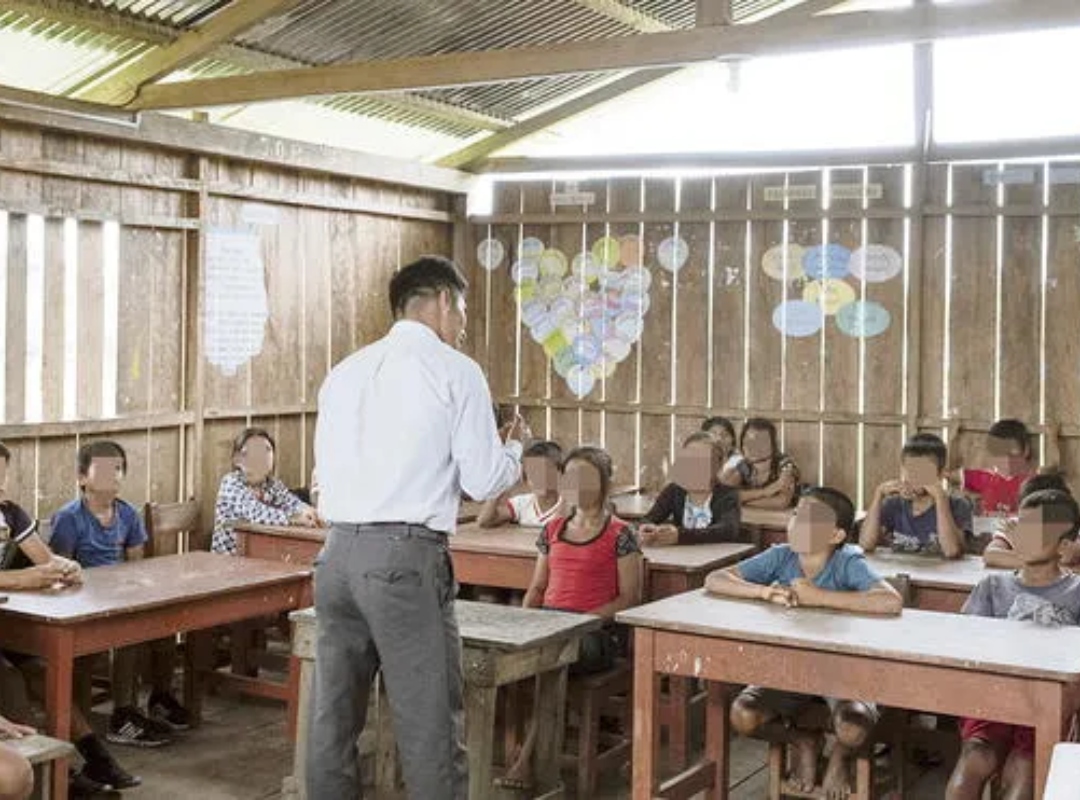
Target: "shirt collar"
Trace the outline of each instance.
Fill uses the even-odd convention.
[[[442,343],[442,341],[432,328],[422,323],[406,319],[400,319],[394,323],[390,331],[390,336],[395,338],[404,337],[415,337],[419,338],[428,337],[430,340]]]

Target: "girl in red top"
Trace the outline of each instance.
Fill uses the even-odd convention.
[[[581,447],[569,452],[560,467],[560,493],[568,513],[549,522],[537,540],[538,556],[532,580],[522,606],[594,614],[609,621],[602,630],[588,634],[582,641],[579,660],[571,669],[572,674],[587,674],[611,668],[620,649],[619,638],[613,620],[615,613],[641,603],[641,551],[632,527],[610,513],[609,495],[613,472],[610,456],[600,447]],[[510,789],[531,789],[531,758],[536,732],[535,719],[515,761],[499,784]]]

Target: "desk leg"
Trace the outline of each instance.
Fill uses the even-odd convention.
[[[708,697],[706,709],[706,738],[704,759],[714,765],[714,784],[712,790],[706,794],[706,800],[727,800],[730,781],[729,745],[730,741],[729,708],[730,689],[727,685],[711,681],[707,683]]]
[[[690,700],[693,694],[693,681],[688,678],[669,676],[668,755],[668,765],[671,773],[678,773],[687,767],[689,755],[690,725]]]
[[[538,795],[545,796],[561,787],[560,766],[565,728],[565,715],[568,667],[563,666],[557,669],[542,673],[537,677],[536,684],[535,719],[537,724],[533,766]]]
[[[46,652],[45,709],[49,734],[63,741],[71,741],[71,714],[73,677],[74,643],[71,630],[53,630]],[[68,759],[61,758],[51,762],[52,775],[51,786],[54,798],[68,798]]]
[[[1043,684],[1039,687],[1036,706],[1038,713],[1035,721],[1034,770],[1035,797],[1043,797],[1049,774],[1053,749],[1055,744],[1065,739],[1069,731],[1072,715],[1076,710],[1074,706],[1066,702],[1066,687],[1060,684]]]
[[[659,741],[657,721],[659,694],[658,690],[659,676],[655,671],[655,631],[637,627],[634,631],[634,682],[632,796],[634,800],[651,800],[658,785],[657,765],[659,752]]]
[[[214,636],[212,630],[194,630],[187,633],[185,644],[184,665],[184,702],[191,715],[193,723],[197,726],[202,722],[202,703],[205,686],[205,672],[213,668],[213,654]]]
[[[494,735],[497,688],[489,686],[477,686],[466,680],[465,693],[466,730],[469,774],[469,800],[485,800],[492,795],[492,764],[494,753]]]
[[[300,702],[302,666],[301,661],[298,657],[290,655],[289,662],[289,671],[287,679],[287,703],[286,734],[289,741],[295,741],[300,723],[298,719]]]

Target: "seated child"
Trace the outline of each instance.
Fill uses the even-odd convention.
[[[1017,521],[1016,517],[1009,517],[995,530],[992,538],[983,555],[985,567],[1017,569],[1023,566],[1023,560],[1013,547],[1012,536],[1016,529]],[[1021,487],[1019,497],[1021,506],[1026,497],[1037,492],[1048,490],[1055,490],[1068,494],[1072,494],[1061,472],[1055,469],[1042,471],[1026,480]],[[1062,564],[1071,565],[1080,560],[1080,553],[1074,545],[1062,557]]]
[[[37,525],[24,510],[6,497],[7,473],[12,453],[0,442],[0,590],[29,590],[50,588],[58,584],[71,585],[80,583],[82,579],[81,567],[77,562],[54,555],[37,533]],[[105,787],[124,789],[139,785],[140,779],[125,772],[114,759],[78,709],[72,707],[72,742],[85,761],[83,769],[72,777],[72,794],[76,795],[80,789],[101,789]],[[44,665],[41,659],[9,651],[0,657],[21,671],[31,699],[44,703]],[[6,538],[2,531],[6,526],[8,533]],[[21,566],[20,557],[28,566]]]
[[[275,441],[266,430],[259,428],[247,428],[235,439],[232,450],[233,468],[220,482],[215,508],[215,516],[211,547],[214,552],[237,555],[237,543],[233,528],[239,521],[270,525],[291,525],[316,527],[322,524],[317,512],[291,493],[282,481],[273,475],[274,465]]]
[[[943,482],[947,453],[946,444],[935,434],[923,433],[912,436],[904,445],[901,454],[901,476],[899,480],[886,481],[876,489],[859,536],[859,543],[866,552],[872,552],[880,544],[899,552],[919,552],[942,555],[950,559],[960,558],[970,547],[972,536],[972,509],[969,499],[948,494]]]
[[[739,489],[740,504],[755,507],[781,509],[788,508],[796,504],[799,479],[799,472],[794,460],[779,451],[776,428],[770,421],[762,418],[751,418],[745,423],[741,432],[739,446],[741,457],[724,469],[721,479],[725,484]]]
[[[978,507],[974,534],[978,536],[992,536],[998,525],[998,518],[1015,514],[1018,508],[1020,489],[1024,481],[1034,473],[1030,437],[1024,422],[1013,419],[1003,419],[995,422],[989,429],[985,443],[985,459],[986,469],[973,469],[965,468],[961,470],[961,483],[964,491],[978,497]]]
[[[50,547],[60,556],[74,558],[84,569],[142,559],[147,535],[141,519],[134,507],[118,498],[127,467],[126,454],[120,445],[111,441],[97,441],[81,446],[77,455],[78,480],[81,496],[58,510],[53,517]],[[176,656],[174,639],[151,642],[153,685],[148,704],[149,719],[138,711],[136,677],[140,645],[116,649],[113,654],[112,689],[114,707],[108,726],[107,739],[115,743],[146,747],[159,746],[168,742],[170,731],[185,730],[190,726],[190,716],[172,694],[172,682]],[[83,695],[88,696],[90,669],[76,667],[77,680],[82,682]]]
[[[1012,544],[1023,563],[1018,571],[994,573],[983,578],[973,591],[964,606],[963,613],[1054,626],[1080,624],[1080,577],[1061,565],[1062,554],[1072,546],[1080,529],[1080,508],[1069,494],[1053,489],[1026,495],[1019,510],[1019,522],[1012,534]],[[1001,773],[1000,797],[1015,799],[1034,797],[1033,761],[1034,731],[1030,728],[974,719],[961,719],[962,750],[947,787],[946,800],[976,800],[982,797],[985,785],[992,776]]]
[[[729,597],[757,599],[787,607],[815,607],[870,614],[900,614],[903,601],[897,591],[872,570],[859,547],[844,544],[854,524],[854,506],[844,494],[831,488],[815,487],[805,490],[788,527],[789,544],[781,544],[736,565],[710,574],[704,586],[708,592]],[[811,724],[804,713],[822,700],[781,690],[750,686],[737,697],[731,709],[731,724],[741,735],[758,735],[766,724],[782,719],[790,728],[791,768],[786,783],[790,790],[806,792],[817,786],[817,767],[823,744],[821,732]],[[852,785],[850,775],[850,754],[864,745],[879,719],[874,704],[835,698],[825,698],[836,740],[821,784],[828,797],[846,797]]]
[[[17,724],[0,716],[0,800],[28,800],[34,789],[34,777],[32,767],[28,760],[14,749],[2,743],[6,739],[17,739],[37,733],[33,728]]]
[[[482,527],[496,527],[509,523],[530,527],[542,527],[563,512],[558,489],[558,472],[562,457],[561,447],[553,441],[537,441],[530,444],[523,452],[523,471],[526,483],[531,492],[509,496],[504,495],[484,502],[478,516],[478,524]]]
[[[582,640],[579,661],[571,667],[571,674],[589,674],[611,669],[622,648],[621,635],[612,621],[616,613],[638,604],[641,598],[641,552],[631,526],[609,513],[609,499],[613,470],[610,457],[604,450],[594,447],[579,447],[568,454],[561,466],[560,493],[566,505],[566,515],[555,518],[544,527],[537,540],[538,556],[530,586],[522,606],[594,614],[609,622],[602,630],[590,633]],[[507,789],[528,789],[532,783],[531,759],[537,737],[534,719],[516,759],[499,783]]]
[[[738,455],[735,449],[736,439],[735,427],[729,418],[718,416],[705,418],[700,428],[701,432],[708,433],[716,441],[720,448],[721,462],[725,467],[734,456],[736,461]]]
[[[743,534],[740,524],[740,507],[737,491],[718,482],[722,452],[720,445],[706,432],[697,432],[686,438],[673,466],[671,480],[659,494],[638,528],[640,544],[650,546],[749,541],[751,537]]]

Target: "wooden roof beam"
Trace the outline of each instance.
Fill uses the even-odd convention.
[[[142,56],[79,94],[79,99],[121,105],[134,99],[140,87],[160,79],[210,53],[216,46],[229,40],[242,31],[297,4],[298,0],[234,0],[231,4],[212,16],[203,24],[180,34],[175,40]]]
[[[918,6],[890,11],[857,12],[735,26],[707,28],[505,50],[458,53],[393,60],[376,61],[145,86],[130,107],[136,109],[194,108],[353,92],[399,91],[502,82],[567,74],[678,66],[726,57],[749,57],[840,49],[846,47],[910,43],[954,37],[1003,33],[1080,24],[1080,4],[1073,0],[985,0],[979,4]]]
[[[643,33],[653,33],[674,30],[674,26],[653,15],[636,8],[629,6],[618,0],[573,0],[576,4],[627,27]]]

